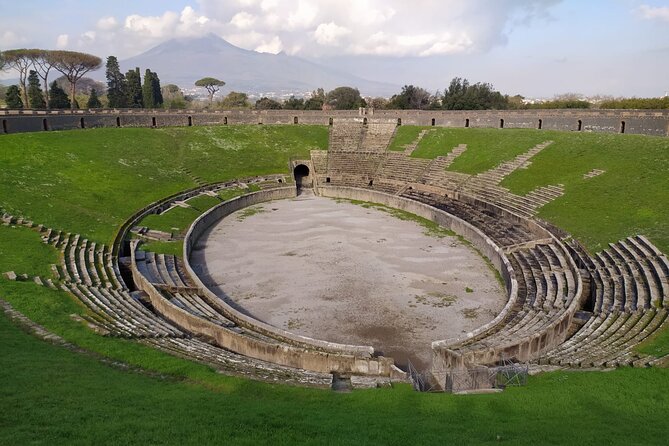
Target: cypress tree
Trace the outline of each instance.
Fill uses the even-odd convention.
[[[125,76],[126,80],[126,90],[127,106],[131,108],[144,108],[144,103],[141,79],[139,68],[135,68],[137,69],[128,71]]]
[[[13,85],[7,88],[6,95],[5,99],[7,107],[11,109],[23,109],[23,102],[21,98],[21,93],[19,88],[17,85]]]
[[[146,69],[144,79],[142,90],[144,100],[144,104],[145,108],[156,108],[154,93],[152,86],[153,82],[153,73],[148,69]]]
[[[162,106],[163,102],[162,91],[161,92],[160,82],[157,73],[150,71],[148,68],[145,72],[144,81],[142,91],[143,91],[144,103],[145,108],[158,108]]]
[[[87,108],[91,109],[98,108],[102,108],[102,104],[100,100],[99,99],[97,92],[95,88],[91,89],[91,90],[87,104]]]
[[[160,84],[160,80],[156,72],[153,72],[152,83],[152,89],[156,107],[162,107],[164,101],[163,100],[162,89]]]
[[[46,109],[46,104],[40,83],[40,80],[36,71],[32,70],[29,72],[28,83],[28,90],[27,92],[29,101],[29,105],[31,109]]]
[[[59,87],[56,81],[51,83],[49,91],[49,107],[55,109],[67,109],[71,107],[71,102],[67,94],[63,89]]]
[[[114,56],[109,56],[106,63],[107,93],[110,108],[124,108],[128,106],[128,101],[126,95],[126,91],[127,89],[125,76],[121,73],[117,58]]]

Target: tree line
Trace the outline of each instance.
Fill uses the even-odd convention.
[[[363,98],[358,89],[347,86],[338,87],[328,92],[320,87],[305,98],[292,96],[282,101],[274,98],[262,97],[252,105],[246,93],[233,91],[214,104],[214,96],[225,85],[225,81],[212,77],[205,77],[195,82],[195,86],[203,88],[208,92],[208,107],[299,110],[348,110],[368,106],[376,109],[451,110],[481,110],[583,108],[669,109],[669,97],[659,98],[630,98],[620,99],[606,98],[592,103],[581,99],[577,95],[569,94],[538,103],[527,103],[521,95],[510,96],[500,93],[489,83],[470,83],[466,78],[454,77],[443,92],[431,93],[426,89],[413,85],[406,85],[396,94],[389,98],[377,97]],[[0,96],[4,95],[7,107],[17,109],[27,107],[35,109],[45,109],[80,108],[76,97],[77,85],[87,73],[101,68],[102,60],[94,55],[71,51],[57,51],[37,49],[16,49],[0,52],[0,70],[15,70],[19,76],[19,84],[5,88],[0,86]],[[103,104],[110,108],[185,108],[193,103],[193,97],[185,96],[178,86],[171,84],[162,87],[157,73],[146,68],[143,79],[139,67],[122,74],[116,56],[109,56],[106,61],[106,91],[90,90],[86,103],[86,108],[101,108]],[[49,83],[49,75],[54,71],[59,72],[69,85],[69,96],[56,81]]]
[[[98,69],[101,65],[102,61],[99,57],[85,53],[60,50],[56,51],[39,49],[14,49],[1,52],[0,58],[0,69],[13,69],[19,74],[19,85],[8,88],[6,93],[7,105],[13,108],[23,108],[23,106],[40,106],[40,108],[64,108],[63,96],[68,97],[55,83],[49,84],[48,79],[52,70],[59,72],[70,83],[70,107],[74,106],[76,100],[75,95],[77,82],[89,72]]]

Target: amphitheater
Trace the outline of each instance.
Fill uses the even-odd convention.
[[[563,184],[541,186],[522,197],[499,185],[508,175],[531,164],[535,155],[552,148],[549,139],[483,173],[472,175],[446,170],[469,148],[462,143],[445,155],[430,160],[410,156],[433,127],[523,128],[641,134],[668,136],[669,113],[628,111],[446,112],[382,112],[362,109],[355,112],[276,112],[162,113],[131,112],[31,113],[7,112],[0,117],[4,133],[100,127],[143,127],[254,124],[316,124],[329,126],[329,150],[312,150],[309,159],[291,159],[287,171],[217,183],[206,183],[147,205],[122,224],[109,247],[5,212],[2,223],[39,229],[43,241],[61,250],[61,262],[52,266],[55,279],[34,279],[46,286],[67,291],[90,309],[87,325],[102,335],[128,338],[177,356],[205,363],[223,372],[264,380],[323,387],[345,384],[354,388],[385,386],[397,382],[412,382],[417,389],[452,391],[494,388],[496,368],[510,364],[527,364],[535,369],[651,367],[660,359],[635,352],[633,348],[666,325],[669,293],[669,259],[642,234],[631,235],[592,255],[569,233],[537,217],[539,209],[564,195]],[[425,370],[411,370],[374,345],[319,339],[317,329],[308,335],[252,316],[241,301],[228,299],[216,290],[200,265],[206,237],[216,226],[260,205],[320,198],[369,203],[412,214],[440,226],[498,272],[503,301],[486,322],[446,338],[433,338],[425,348],[431,357]],[[217,197],[222,191],[242,188],[247,193],[219,203],[195,219],[183,239],[183,256],[154,253],[143,249],[143,241],[172,239],[169,233],[148,230],[140,224],[147,215],[163,214],[198,197]],[[426,128],[401,152],[388,149],[401,125],[420,125]]]

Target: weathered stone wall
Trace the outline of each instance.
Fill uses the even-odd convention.
[[[334,198],[343,198],[378,203],[391,207],[409,212],[427,219],[453,231],[467,240],[483,255],[490,261],[500,274],[505,284],[509,298],[503,310],[491,321],[468,334],[467,337],[476,336],[493,328],[502,321],[516,304],[518,297],[518,285],[513,268],[504,253],[489,237],[466,221],[420,202],[373,190],[339,186],[319,186],[318,191],[319,195]],[[451,346],[458,343],[461,339],[434,340],[433,346]]]
[[[658,136],[669,136],[669,110],[537,110],[503,111],[414,111],[361,109],[348,111],[234,110],[221,110],[212,112],[163,110],[87,110],[65,111],[0,110],[0,134],[101,127],[151,127],[250,124],[295,124],[328,125],[335,120],[355,118],[373,120],[393,121],[406,125],[415,125],[445,127],[499,128],[528,128],[553,130],[643,134]]]
[[[183,329],[191,333],[206,337],[218,346],[248,357],[284,366],[322,373],[333,373],[389,377],[393,378],[404,379],[403,374],[395,368],[392,359],[381,357],[368,357],[345,354],[336,354],[261,340],[232,331],[183,310],[164,298],[161,294],[137,269],[133,249],[131,264],[133,279],[139,288],[146,292],[153,307],[159,314]]]
[[[360,357],[370,357],[375,353],[372,346],[358,346],[341,344],[312,339],[304,336],[297,335],[262,322],[246,315],[230,306],[209,290],[199,278],[190,264],[190,253],[204,232],[221,219],[241,209],[255,204],[273,200],[291,198],[296,196],[296,187],[284,187],[260,191],[232,199],[213,208],[198,218],[191,226],[184,240],[184,264],[187,271],[197,286],[202,289],[208,298],[217,309],[228,318],[241,326],[246,327],[254,331],[299,347],[316,349],[330,353],[354,355]]]

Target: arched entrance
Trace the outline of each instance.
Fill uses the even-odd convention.
[[[310,170],[308,166],[304,164],[299,164],[294,167],[293,172],[297,190],[299,195],[300,190],[304,187],[312,187],[312,179],[310,175]]]

